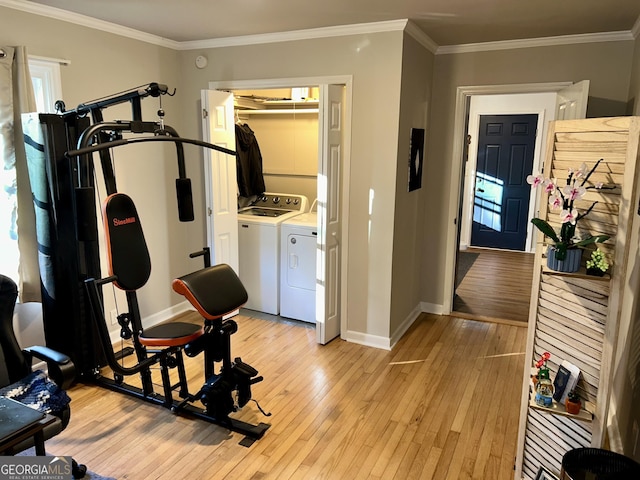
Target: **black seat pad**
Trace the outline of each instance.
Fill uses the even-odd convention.
[[[183,346],[201,336],[204,332],[203,326],[184,322],[172,322],[159,325],[145,329],[139,337],[140,343],[146,346],[168,347],[171,346]]]
[[[195,308],[205,319],[212,320],[219,318],[240,308],[248,299],[247,293],[239,278],[230,266],[226,264],[220,264],[197,271],[174,280],[172,284],[174,291],[186,297]]]

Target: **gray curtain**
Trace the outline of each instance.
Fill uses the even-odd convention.
[[[0,150],[2,169],[2,188],[3,202],[12,203],[10,214],[0,226],[0,235],[7,235],[16,242],[19,261],[18,277],[15,282],[19,285],[20,301],[40,301],[40,277],[38,267],[37,243],[35,228],[35,217],[27,167],[21,122],[21,113],[36,112],[36,104],[28,64],[27,52],[25,47],[0,46]]]

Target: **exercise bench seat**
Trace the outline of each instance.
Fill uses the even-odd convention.
[[[119,288],[126,291],[135,291],[145,285],[149,278],[151,271],[151,265],[149,253],[139,217],[135,205],[130,197],[121,193],[116,193],[109,196],[105,201],[103,206],[106,238],[110,274],[116,277],[114,284]],[[173,322],[144,329],[139,335],[139,343],[148,347],[182,347],[196,339],[204,333],[202,326],[184,322]]]
[[[219,319],[243,306],[248,301],[248,295],[245,288],[236,274],[228,264],[218,264],[194,272],[173,280],[172,285],[175,292],[181,294],[187,299],[206,321],[211,321]]]

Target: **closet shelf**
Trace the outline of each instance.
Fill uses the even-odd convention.
[[[300,114],[317,114],[320,110],[317,108],[311,108],[309,109],[262,109],[248,110],[244,109],[235,111],[240,115],[254,115],[287,114],[291,115]]]

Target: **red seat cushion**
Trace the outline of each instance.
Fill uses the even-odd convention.
[[[161,324],[144,330],[138,341],[143,345],[153,347],[160,347],[183,346],[193,341],[205,333],[203,327],[198,325],[182,322],[170,322],[172,323]]]

